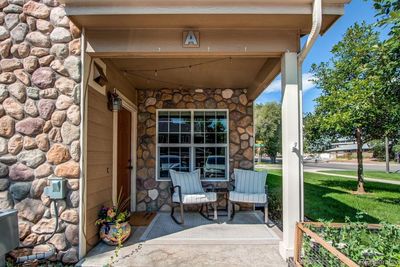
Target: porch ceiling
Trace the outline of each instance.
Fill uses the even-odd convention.
[[[263,81],[258,80],[257,76],[264,71],[265,66],[279,64],[279,59],[275,58],[255,57],[250,58],[238,57],[223,57],[201,58],[125,58],[103,59],[110,62],[123,73],[128,80],[132,83],[135,88],[142,89],[181,88],[248,88],[251,90],[255,83],[260,86]],[[277,75],[270,69],[271,79]],[[265,78],[265,72],[261,75]]]
[[[301,34],[308,34],[312,24],[312,0],[254,0],[250,1],[234,0],[199,0],[195,1],[179,0],[60,0],[66,7],[67,15],[76,23],[89,29],[110,28],[224,28],[257,28],[284,29],[296,29]],[[344,4],[351,0],[323,0],[323,21],[321,32],[322,34],[343,14]]]

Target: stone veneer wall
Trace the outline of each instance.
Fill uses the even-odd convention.
[[[0,135],[0,209],[14,208],[18,210],[20,240],[23,245],[34,245],[43,240],[54,230],[55,220],[50,201],[42,192],[48,181],[53,175],[68,178],[68,190],[66,200],[57,201],[60,217],[60,224],[58,232],[50,241],[57,250],[57,255],[52,259],[74,264],[78,259],[79,186],[80,134],[80,110],[79,95],[81,75],[80,48],[80,31],[70,21],[61,5],[55,0],[28,1],[24,0],[0,0]],[[33,253],[45,250],[44,246],[35,246]],[[31,253],[33,249],[29,249],[24,252]]]
[[[229,146],[230,174],[232,174],[234,168],[253,169],[253,145],[254,141],[253,132],[253,102],[247,100],[246,89],[203,89],[189,90],[167,89],[161,89],[159,90],[138,90],[138,139],[137,162],[137,208],[139,211],[148,210],[170,210],[170,201],[169,182],[158,182],[155,180],[156,154],[156,109],[163,109],[229,109]]]

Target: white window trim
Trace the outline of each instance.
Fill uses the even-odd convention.
[[[230,142],[229,137],[230,133],[229,124],[229,109],[157,109],[156,112],[156,165],[156,181],[170,181],[170,178],[159,178],[159,147],[165,146],[166,147],[189,147],[190,159],[190,171],[194,170],[195,164],[194,162],[195,152],[193,148],[197,145],[194,142],[194,111],[222,111],[226,112],[227,124],[227,144],[202,144],[201,147],[226,147],[226,178],[210,179],[201,179],[202,182],[225,182],[229,181],[230,173],[230,165],[229,167],[230,159]],[[172,112],[176,111],[181,112],[187,111],[191,112],[191,144],[158,144],[158,127],[159,123],[158,118],[159,113],[164,111]]]

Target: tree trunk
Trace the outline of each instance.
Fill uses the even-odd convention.
[[[385,153],[386,169],[386,173],[390,173],[390,169],[389,160],[390,160],[389,155],[389,140],[387,136],[385,136]]]
[[[357,128],[356,131],[355,136],[356,134],[357,150],[357,165],[358,163],[357,173],[358,179],[357,192],[361,194],[364,193],[365,193],[364,184],[363,164],[363,156],[362,152],[363,152],[362,146],[363,148],[362,133],[360,128]]]

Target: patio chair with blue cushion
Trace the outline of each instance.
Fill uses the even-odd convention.
[[[200,168],[192,172],[179,172],[171,169],[169,170],[172,184],[171,188],[172,202],[171,216],[174,221],[179,224],[184,224],[184,205],[201,205],[199,212],[201,215],[207,219],[209,219],[208,212],[208,204],[212,204],[214,211],[214,220],[218,219],[217,218],[217,194],[214,192],[205,192],[202,186],[200,178]],[[179,221],[175,218],[174,214],[175,208],[180,205],[180,214],[181,220]],[[203,210],[204,206],[207,210],[207,215],[203,214]]]
[[[228,206],[228,218],[233,219],[235,212],[235,203],[249,203],[254,205],[257,204],[264,204],[264,219],[266,224],[268,221],[268,208],[267,187],[266,182],[267,172],[259,172],[247,170],[238,169],[234,169],[234,181],[233,190],[229,191]]]

